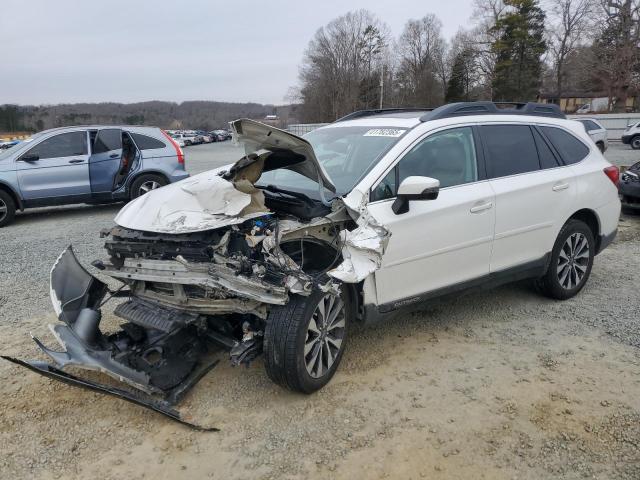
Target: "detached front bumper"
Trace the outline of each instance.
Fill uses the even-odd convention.
[[[53,361],[53,365],[40,361],[27,361],[5,356],[1,358],[45,376],[76,386],[115,396],[158,412],[188,426],[205,430],[218,430],[214,428],[202,428],[181,419],[179,413],[172,408],[201,378],[217,364],[217,360],[208,364],[199,361],[199,344],[193,349],[195,353],[187,352],[183,354],[190,364],[181,371],[163,371],[154,378],[165,381],[173,375],[181,375],[179,379],[161,389],[153,380],[154,371],[135,368],[128,364],[128,351],[121,346],[129,346],[123,339],[125,331],[106,336],[101,333],[99,327],[101,317],[100,306],[109,291],[106,284],[94,277],[81,266],[74,254],[72,248],[68,247],[55,262],[50,275],[50,292],[52,303],[61,323],[49,326],[63,350],[55,351],[45,346],[39,339],[32,337],[40,349]],[[101,372],[140,391],[137,393],[80,378],[63,371],[67,366]],[[185,336],[183,343],[195,343],[191,337]],[[167,344],[169,350],[173,345]]]

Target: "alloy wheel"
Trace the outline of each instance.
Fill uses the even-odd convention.
[[[2,222],[5,218],[7,216],[8,208],[5,202],[0,197],[0,222]]]
[[[320,300],[313,313],[308,326],[304,348],[304,357],[307,371],[312,378],[319,378],[325,375],[331,368],[342,349],[345,332],[345,316],[344,305],[340,297],[328,293]]]
[[[590,259],[589,243],[585,235],[578,232],[569,236],[559,252],[557,268],[558,281],[563,288],[567,290],[571,290],[581,283],[587,272]]]
[[[632,147],[636,149],[640,149],[640,137],[638,136],[634,138],[633,137],[632,143]]]
[[[151,180],[146,182],[145,182],[140,186],[139,190],[139,194],[140,196],[145,194],[152,190],[154,190],[161,187],[160,183],[159,183],[155,181]]]

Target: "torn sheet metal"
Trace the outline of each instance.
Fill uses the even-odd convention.
[[[348,213],[356,220],[357,228],[351,231],[345,230],[340,231],[340,240],[343,262],[334,269],[328,272],[329,276],[346,283],[358,283],[380,268],[383,255],[391,235],[390,231],[373,217],[366,207],[368,197],[360,192],[353,191],[360,194],[360,200],[358,204],[353,201],[355,195],[343,201]]]

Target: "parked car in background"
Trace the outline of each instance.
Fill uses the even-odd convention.
[[[634,149],[640,149],[640,122],[631,124],[627,127],[621,138],[622,142],[629,145]]]
[[[640,162],[637,162],[620,175],[619,192],[622,198],[622,205],[625,207],[640,211]]]
[[[182,134],[185,146],[188,146],[198,144],[199,142],[195,133],[186,132]]]
[[[181,180],[189,176],[185,170],[184,155],[179,145],[160,128],[135,126],[98,126],[66,127],[48,130],[38,133],[0,154],[0,227],[6,226],[13,220],[15,212],[26,208],[79,203],[103,203],[133,199],[167,184]]]
[[[8,149],[20,143],[20,140],[9,140],[11,141],[0,142],[0,150]]]
[[[182,134],[174,133],[170,135],[173,140],[181,147],[185,147],[186,146],[185,142],[185,138]]]
[[[576,120],[584,125],[585,130],[603,154],[607,150],[608,146],[608,138],[607,131],[596,119],[590,118],[581,118]]]
[[[211,132],[210,133],[216,137],[217,141],[223,141],[231,139],[232,135],[230,131],[224,130],[215,130]]]

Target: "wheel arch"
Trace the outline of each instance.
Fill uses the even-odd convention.
[[[585,223],[590,229],[593,235],[594,239],[596,243],[596,252],[598,252],[600,248],[601,238],[600,231],[601,233],[601,226],[599,217],[595,211],[587,208],[585,208],[577,211],[569,217],[568,221],[572,219],[579,220]]]
[[[17,208],[21,211],[24,211],[24,206],[22,201],[20,197],[17,193],[11,186],[4,182],[0,182],[0,190],[4,191],[11,196],[15,203]]]

